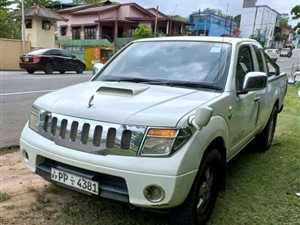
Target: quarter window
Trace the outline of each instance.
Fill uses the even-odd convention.
[[[258,64],[259,70],[261,72],[265,72],[265,73],[267,72],[266,63],[263,56],[264,54],[263,50],[258,48],[256,45],[252,45],[255,51]]]

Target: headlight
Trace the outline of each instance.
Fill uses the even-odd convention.
[[[29,120],[29,127],[33,129],[34,131],[38,132],[39,128],[39,119],[40,109],[33,105],[32,108]]]
[[[166,156],[178,150],[188,139],[191,135],[191,131],[187,128],[178,130],[179,129],[160,129],[152,128],[148,130],[146,137],[141,150],[141,155],[144,156]]]

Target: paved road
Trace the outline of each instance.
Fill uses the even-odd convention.
[[[299,70],[300,68],[300,49],[294,49],[293,52],[293,56],[292,54],[291,58],[283,57],[278,57],[277,61],[275,62],[279,65],[282,72],[287,72],[288,75],[291,75],[291,73],[293,65],[293,64],[297,65],[295,64],[299,63]]]
[[[91,77],[91,71],[86,71],[81,75],[71,73],[67,73],[63,75],[59,74],[47,75],[41,72],[30,75],[25,72],[19,71],[0,71],[0,144],[0,148],[11,146],[19,144],[19,140],[20,134],[24,125],[28,119],[33,101],[38,97],[48,92],[62,88],[71,85],[89,80]]]
[[[42,72],[33,75],[29,75],[25,72],[6,72],[0,71],[0,126],[0,148],[19,144],[19,136],[24,125],[28,119],[33,101],[38,97],[48,92],[74,84],[86,81],[91,78],[91,72],[86,72],[82,75],[80,75],[69,73],[62,75],[58,74],[46,75]],[[295,49],[291,58],[281,57],[278,58],[277,62],[283,72],[291,73],[292,66],[294,62],[300,63],[300,49]]]

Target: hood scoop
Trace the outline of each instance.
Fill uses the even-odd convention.
[[[125,95],[130,96],[134,96],[140,93],[145,91],[145,90],[149,89],[149,87],[148,85],[144,85],[132,83],[117,83],[115,84],[107,85],[100,87],[97,91],[98,93],[105,94]]]

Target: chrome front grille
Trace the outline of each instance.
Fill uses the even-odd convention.
[[[56,114],[44,111],[45,112],[40,112],[39,121],[39,134],[53,141],[58,145],[65,147],[95,154],[106,155],[110,154],[119,155],[128,155],[132,156],[137,155],[138,150],[147,127],[143,126],[122,125],[78,118]]]

